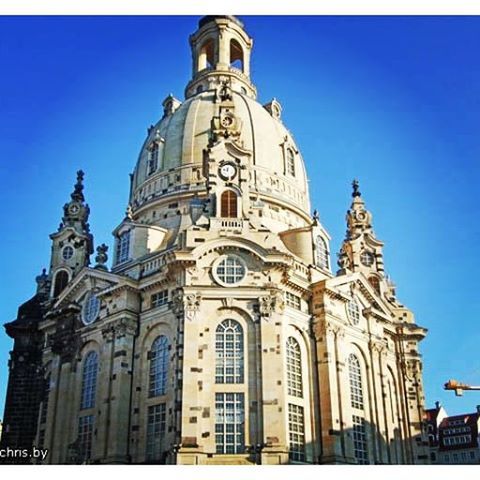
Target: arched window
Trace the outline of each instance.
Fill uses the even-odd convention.
[[[54,287],[54,291],[53,296],[56,297],[64,290],[67,285],[69,280],[69,276],[67,272],[65,270],[61,270],[59,271],[58,271],[55,277]]]
[[[149,149],[148,154],[148,175],[152,174],[156,171],[158,167],[159,147],[158,143],[153,143]]]
[[[161,335],[153,342],[149,356],[150,358],[149,383],[149,396],[154,397],[162,395],[165,395],[166,391],[167,378],[169,359],[169,343],[167,337],[163,335]]]
[[[119,264],[124,262],[129,259],[130,242],[130,231],[125,231],[119,236],[117,241],[116,256],[116,263]]]
[[[351,398],[351,404],[353,408],[362,409],[364,408],[361,371],[359,359],[354,354],[350,354],[348,359],[349,375],[350,390]]]
[[[220,323],[216,330],[216,341],[215,346],[216,358],[215,381],[218,384],[223,384],[244,383],[244,359],[243,330],[240,324],[234,320],[228,319]]]
[[[303,398],[302,377],[301,352],[299,344],[296,339],[292,337],[288,337],[286,345],[286,355],[287,377],[288,394],[293,396]]]
[[[329,266],[329,256],[326,241],[318,234],[315,241],[316,251],[316,263],[318,267],[328,270]]]
[[[213,68],[214,64],[214,43],[212,39],[208,39],[201,47],[198,59],[198,72],[207,68],[209,69]]]
[[[378,278],[374,276],[373,276],[369,278],[369,282],[374,289],[377,293],[380,293],[380,283]]]
[[[292,175],[290,176],[295,176],[295,159],[293,150],[290,148],[288,148],[286,154],[287,155],[286,162],[287,163],[286,168],[287,174]]]
[[[82,380],[81,401],[80,408],[83,409],[93,408],[95,405],[95,400],[98,365],[98,354],[94,351],[90,351],[85,358],[83,368]]]
[[[243,72],[244,70],[244,65],[243,50],[241,46],[237,40],[233,39],[230,42],[230,65],[235,68],[237,68]]]
[[[222,193],[221,198],[221,217],[228,218],[237,217],[237,197],[236,193],[230,190],[227,190]]]

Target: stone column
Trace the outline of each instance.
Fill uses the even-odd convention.
[[[179,322],[183,322],[183,363],[182,382],[180,420],[181,447],[173,446],[176,453],[176,463],[185,465],[203,463],[203,450],[200,445],[201,439],[200,423],[198,417],[200,404],[199,388],[198,383],[202,373],[202,369],[198,367],[198,349],[199,327],[197,320],[199,314],[201,298],[200,294],[196,293],[185,294],[182,290],[178,290],[174,297],[174,310],[177,317],[183,314],[183,320],[179,318]]]
[[[327,318],[320,318],[327,314],[325,312],[315,317],[313,330],[317,347],[317,366],[319,385],[321,419],[322,455],[320,463],[349,463],[346,453],[343,425],[344,421],[342,403],[340,369],[338,351],[338,336],[342,334],[340,328]]]
[[[285,401],[284,370],[284,364],[282,357],[281,313],[283,309],[283,301],[279,293],[272,291],[267,295],[260,297],[258,307],[258,314],[260,325],[260,336],[262,372],[262,383],[261,387],[263,427],[264,435],[264,447],[261,453],[261,464],[288,464],[288,433],[286,424],[288,412],[288,406]]]
[[[112,333],[112,350],[113,356],[111,360],[109,382],[109,394],[107,398],[108,406],[105,410],[106,419],[104,419],[106,427],[106,456],[102,461],[109,464],[122,463],[129,463],[128,446],[131,410],[130,412],[132,380],[132,372],[135,338],[137,334],[137,319],[132,317],[125,317],[116,321],[111,325]]]

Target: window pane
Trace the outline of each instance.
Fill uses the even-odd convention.
[[[216,338],[215,342],[216,354],[215,383],[243,383],[244,377],[243,329],[239,323],[233,320],[229,319],[222,322],[216,329]]]
[[[353,408],[364,409],[363,399],[362,380],[360,365],[359,361],[355,355],[351,354],[348,359],[349,371],[349,377],[351,400],[351,404]]]
[[[86,462],[91,459],[92,445],[92,439],[94,423],[94,415],[88,415],[86,416],[80,416],[78,424],[78,450],[81,463]]]
[[[215,429],[216,453],[225,454],[234,454],[243,453],[245,449],[244,442],[244,393],[216,393],[215,398],[216,420]],[[226,416],[223,412],[227,412]]]
[[[288,417],[289,439],[289,458],[294,461],[298,461],[302,462],[305,461],[305,446],[304,423],[304,412],[303,407],[292,404],[288,404]]]
[[[169,344],[166,336],[163,335],[158,337],[153,343],[150,353],[149,389],[149,396],[152,397],[164,395],[166,391],[167,378],[169,359]]]
[[[292,337],[287,338],[286,350],[287,372],[287,380],[288,394],[294,396],[301,398],[303,398],[302,379],[301,353],[299,343]]]
[[[365,419],[359,416],[354,415],[352,418],[353,424],[353,431],[354,453],[356,459],[359,464],[369,464],[366,434]]]
[[[86,357],[84,362],[82,379],[81,402],[80,409],[94,408],[95,404],[95,399],[96,387],[98,364],[98,356],[96,352],[90,351]]]
[[[164,445],[166,428],[166,406],[165,402],[160,404],[148,407],[147,424],[146,460],[150,461],[155,460],[160,460],[165,449]]]

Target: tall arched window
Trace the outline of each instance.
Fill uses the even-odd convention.
[[[159,151],[159,147],[158,143],[153,143],[149,149],[148,154],[148,175],[152,174],[157,170],[158,164]]]
[[[94,351],[90,351],[87,355],[84,362],[83,369],[82,379],[81,402],[80,408],[83,409],[93,408],[95,405],[95,400],[98,365],[98,354]]]
[[[130,231],[124,231],[118,238],[116,248],[116,263],[119,264],[125,262],[129,260],[130,248]]]
[[[287,162],[286,169],[287,173],[292,176],[295,176],[295,159],[293,150],[290,148],[288,148],[286,154],[287,155],[286,162]]]
[[[231,319],[227,319],[220,323],[216,330],[216,341],[215,346],[216,358],[215,381],[218,384],[223,384],[244,383],[244,348],[243,329],[239,323]]]
[[[236,193],[230,190],[227,190],[222,193],[221,198],[221,217],[226,218],[237,217],[237,197]]]
[[[349,373],[349,378],[351,397],[351,404],[353,408],[364,409],[363,397],[362,380],[361,372],[360,363],[358,359],[354,354],[350,354],[348,359]]]
[[[149,353],[150,359],[149,382],[149,396],[154,397],[162,395],[165,395],[166,391],[169,357],[169,343],[167,337],[163,335],[161,335],[153,342],[151,350]]]
[[[320,235],[317,235],[315,242],[316,252],[316,265],[321,268],[325,269],[329,269],[329,255],[326,242]]]
[[[302,398],[303,397],[302,378],[301,352],[299,344],[296,339],[292,337],[288,337],[286,345],[286,355],[287,377],[288,394],[294,396]]]
[[[53,296],[55,297],[57,296],[64,290],[68,283],[69,279],[69,277],[68,273],[64,270],[59,270],[61,271],[58,271],[55,277],[54,287],[54,291]]]

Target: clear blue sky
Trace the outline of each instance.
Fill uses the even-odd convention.
[[[376,235],[385,242],[385,266],[397,286],[398,298],[415,311],[417,322],[430,330],[422,346],[427,407],[439,399],[451,414],[473,410],[480,401],[480,393],[471,392],[460,398],[442,390],[442,383],[451,377],[480,385],[479,334],[479,248],[480,68],[477,49],[480,44],[480,17],[242,17],[247,29],[254,38],[252,75],[263,104],[275,96],[283,105],[283,120],[293,133],[305,159],[310,179],[313,207],[319,210],[322,222],[333,237],[332,252],[337,252],[345,231],[345,214],[350,202],[350,181],[357,176],[368,207],[373,212]],[[91,208],[91,224],[96,244],[111,243],[111,232],[124,216],[128,193],[128,173],[132,171],[148,126],[161,116],[161,102],[169,92],[181,99],[192,67],[187,36],[196,29],[198,17],[4,17],[0,19],[0,195],[2,271],[1,277],[0,322],[13,321],[18,305],[34,294],[36,275],[49,264],[50,234],[56,230],[79,167],[86,171],[86,196]],[[10,338],[0,332],[0,417],[3,412]]]

